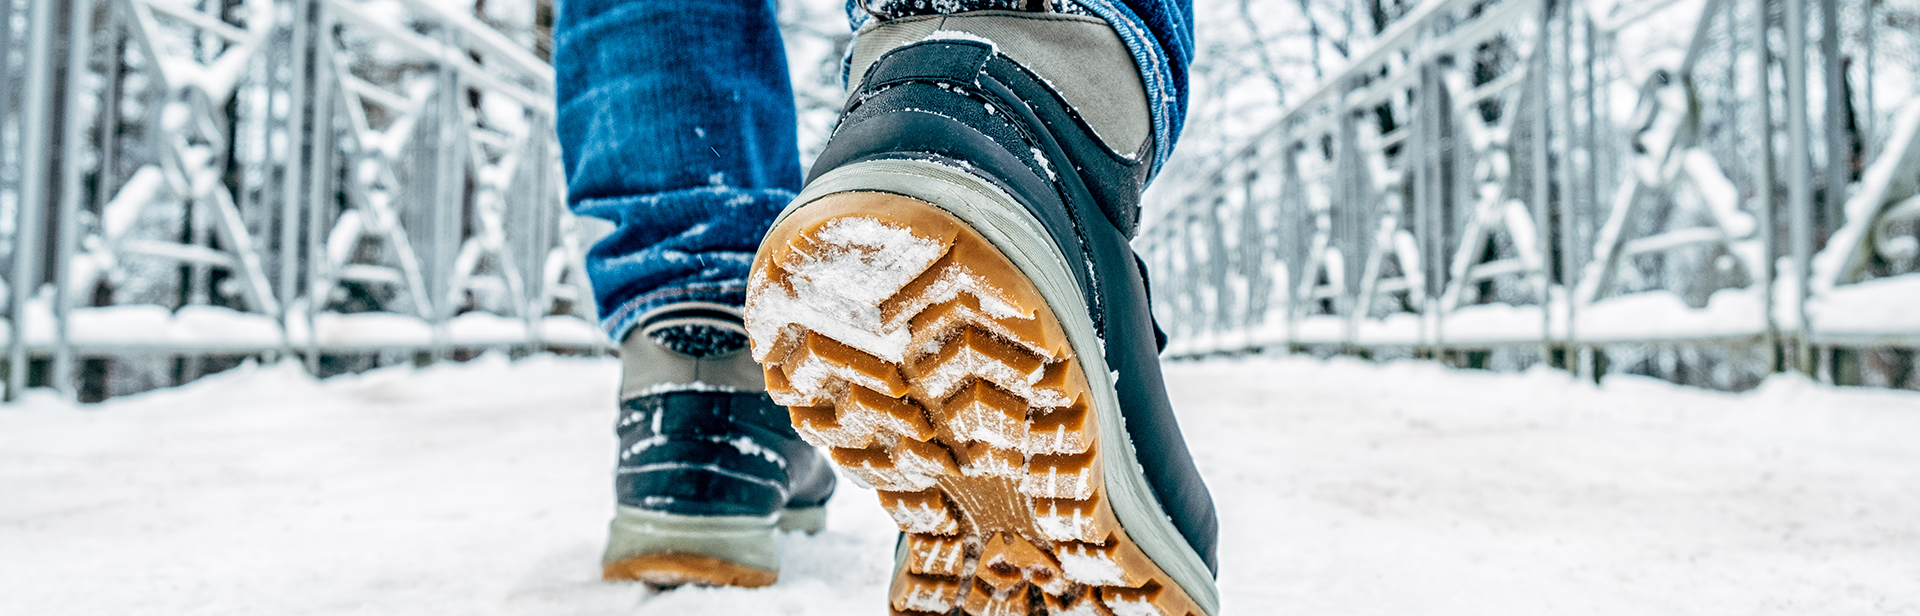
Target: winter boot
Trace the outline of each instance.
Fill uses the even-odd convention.
[[[718,304],[687,303],[667,307],[645,315],[622,346],[622,412],[616,428],[620,441],[616,481],[617,507],[603,561],[603,576],[609,580],[639,580],[661,588],[686,584],[758,587],[774,583],[778,573],[775,530],[819,531],[825,524],[824,505],[834,488],[834,475],[822,457],[794,433],[787,411],[767,397],[760,370],[745,351],[747,341],[738,308]]]
[[[1214,508],[1187,449],[1164,391],[1143,269],[1129,245],[1153,148],[1143,89],[1127,49],[1104,21],[1089,16],[988,11],[882,21],[859,34],[850,100],[804,191],[776,222],[757,255],[749,281],[746,326],[773,400],[789,406],[800,437],[825,449],[848,475],[872,486],[903,532],[890,593],[891,608],[900,614],[1147,614],[1211,616],[1216,613]]]

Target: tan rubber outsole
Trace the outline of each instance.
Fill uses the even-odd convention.
[[[764,587],[774,583],[778,576],[777,571],[749,567],[705,555],[685,553],[655,553],[617,561],[603,566],[603,579],[607,581],[639,581],[658,587],[675,587],[689,584],[704,586]]]
[[[907,557],[891,584],[890,605],[897,614],[1149,614],[1202,616],[1205,612],[1131,541],[1106,502],[1097,425],[1085,376],[1056,317],[1032,282],[985,238],[957,218],[928,203],[894,194],[857,192],[831,195],[800,208],[769,233],[753,265],[745,313],[755,357],[765,369],[769,395],[789,408],[800,436],[823,449],[846,472],[872,486],[907,538]]]

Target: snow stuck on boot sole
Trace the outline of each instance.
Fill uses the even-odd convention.
[[[1043,608],[1050,613],[1200,615],[1201,609],[1127,536],[1105,499],[1096,421],[1085,376],[1051,308],[1017,267],[965,223],[930,204],[897,195],[855,192],[832,195],[802,207],[770,233],[755,264],[748,291],[747,322],[756,358],[766,369],[769,395],[792,409],[795,428],[809,443],[825,448],[843,471],[878,490],[881,502],[907,536],[906,564],[895,573],[889,600],[895,613],[1026,614]]]

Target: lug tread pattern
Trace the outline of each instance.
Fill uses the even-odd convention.
[[[748,294],[747,326],[774,400],[793,406],[793,424],[802,438],[822,448],[848,474],[880,491],[879,501],[906,535],[906,560],[890,585],[890,612],[905,615],[1022,616],[1032,614],[1203,616],[1198,606],[1128,538],[1105,498],[1097,424],[1087,380],[1058,322],[1035,286],[983,236],[930,203],[882,193],[841,193],[804,206],[770,233],[754,266]],[[847,289],[804,278],[810,264],[835,257],[921,269],[871,275],[862,279],[905,281],[876,302],[874,288]],[[880,258],[890,247],[849,241],[844,226],[877,224],[939,248],[938,258]],[[783,312],[778,307],[798,304],[845,308]]]

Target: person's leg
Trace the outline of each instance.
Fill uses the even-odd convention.
[[[622,339],[642,313],[683,300],[739,304],[750,258],[772,217],[801,186],[794,106],[773,0],[691,0],[683,3],[622,0],[570,0],[557,4],[554,59],[558,100],[557,126],[568,183],[568,202],[576,214],[609,220],[617,229],[592,248],[586,259],[603,324],[616,341]]]
[[[824,523],[822,504],[832,494],[833,476],[822,459],[793,432],[787,412],[764,394],[764,380],[748,355],[740,311],[749,261],[772,216],[791,199],[800,182],[792,95],[772,0],[694,0],[673,3],[620,0],[570,0],[559,3],[554,52],[558,102],[557,126],[573,211],[612,222],[616,229],[592,248],[586,263],[604,326],[621,349],[623,367],[615,514],[603,563],[604,576],[667,586],[685,583],[757,586],[774,582],[779,565],[773,537],[776,528],[818,530]]]
[[[1216,614],[1216,514],[1164,390],[1143,270],[1128,241],[1138,226],[1140,193],[1171,142],[1181,106],[1172,58],[1153,28],[1157,26],[1177,45],[1185,34],[1183,4],[1140,4],[1158,23],[1121,4],[1062,6],[1023,2],[1013,11],[967,0],[868,7],[879,19],[862,27],[848,61],[851,95],[836,131],[810,171],[807,186],[777,220],[756,258],[747,298],[747,326],[774,400],[790,406],[801,437],[825,448],[848,475],[873,485],[905,535],[889,601],[895,613],[1001,613],[1044,601],[1051,613]]]

